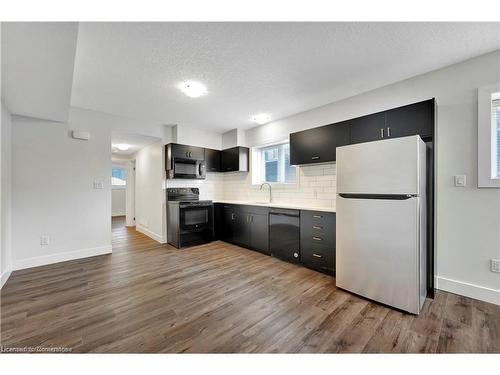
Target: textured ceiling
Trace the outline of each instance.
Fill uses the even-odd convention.
[[[160,138],[149,136],[137,134],[132,134],[112,131],[112,145],[121,144],[127,144],[131,147],[125,151],[118,150],[112,148],[112,153],[115,155],[131,155],[135,153],[144,147],[161,140]]]
[[[10,111],[15,114],[57,121],[64,121],[68,119],[78,27],[78,23],[30,23],[26,22],[14,23],[8,23],[2,22],[1,35],[1,41],[2,57],[1,61],[2,89],[2,99]]]
[[[500,48],[500,23],[80,23],[71,105],[134,118],[151,120],[166,124],[188,124],[218,131],[256,126],[250,119],[254,113],[269,112],[274,120],[470,58]],[[187,79],[199,80],[207,85],[209,93],[204,98],[190,99],[175,87],[178,82]]]

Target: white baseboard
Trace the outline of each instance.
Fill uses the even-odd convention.
[[[436,287],[441,290],[468,297],[498,305],[500,305],[500,290],[490,288],[468,283],[438,276],[436,279],[437,280]]]
[[[100,255],[108,254],[112,253],[112,245],[107,245],[105,246],[76,250],[77,251],[64,252],[42,256],[23,259],[17,260],[13,262],[13,270],[17,270],[51,264],[61,262],[78,259]]]
[[[123,213],[119,212],[117,213],[112,213],[112,217],[122,216],[126,216],[126,213]]]
[[[1,274],[0,289],[4,286],[10,276],[12,271],[9,269],[7,270],[6,270]]]
[[[143,226],[139,224],[136,225],[136,230],[142,233],[158,242],[162,243],[162,244],[166,243],[166,238],[163,236],[153,232],[149,230]]]

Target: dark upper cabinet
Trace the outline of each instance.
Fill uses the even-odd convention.
[[[206,171],[209,172],[220,172],[221,170],[221,151],[217,150],[209,149],[205,149],[205,153]]]
[[[221,172],[249,172],[249,148],[245,147],[238,146],[221,151]]]
[[[385,131],[385,113],[383,112],[373,114],[364,116],[350,120],[350,142],[351,144],[367,142],[377,140],[384,139]]]
[[[167,150],[169,148],[170,156],[174,158],[180,158],[192,160],[205,160],[205,149],[201,147],[192,146],[173,143],[167,145]]]
[[[290,134],[290,164],[295,165],[328,162],[336,160],[336,147],[349,144],[349,122],[346,121],[333,124],[310,129]]]
[[[418,134],[423,138],[432,137],[433,133],[434,120],[435,100],[431,99],[426,101],[408,105],[390,110],[386,111],[386,135],[391,138],[408,136]]]

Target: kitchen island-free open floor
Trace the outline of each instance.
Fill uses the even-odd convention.
[[[113,223],[113,254],[71,261],[14,272],[1,292],[1,345],[5,347],[66,347],[75,352],[170,352],[219,353],[273,352],[286,353],[304,352],[321,353],[356,352],[500,352],[500,306],[494,305],[444,292],[438,292],[434,300],[427,300],[421,314],[417,317],[366,300],[336,288],[334,278],[314,271],[220,241],[181,250],[158,243],[133,229],[124,227],[124,218],[114,218]]]

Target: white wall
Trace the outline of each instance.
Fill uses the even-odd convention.
[[[13,116],[12,147],[12,244],[14,269],[18,269],[111,252],[111,191],[110,185],[111,157],[111,133],[108,126],[91,121],[80,112],[71,110],[69,124],[59,123],[23,117]],[[89,131],[91,136],[89,141],[71,139],[70,133],[71,129]],[[40,242],[40,235],[50,235],[50,244],[42,246]],[[102,182],[104,189],[93,189],[94,181]]]
[[[112,216],[122,216],[126,215],[126,188],[124,187],[112,187]]]
[[[0,245],[1,249],[0,253],[0,288],[4,285],[10,275],[12,268],[11,237],[11,183],[12,179],[11,158],[11,141],[12,131],[11,116],[10,112],[6,109],[2,102],[1,107],[0,138],[1,157],[0,168],[1,173],[0,196]]]
[[[477,87],[500,81],[500,50],[473,59],[318,108],[305,112],[246,131],[247,145],[258,145],[284,139],[292,132],[343,120],[435,97],[438,103],[437,144],[437,282],[438,288],[500,304],[500,274],[489,272],[489,262],[491,258],[500,258],[500,189],[477,189]],[[467,174],[468,187],[463,188],[454,187],[453,178],[455,174]]]
[[[126,162],[126,173],[127,177],[126,194],[126,226],[135,226],[135,193],[136,195],[135,188],[135,158],[134,160],[130,160]]]
[[[135,196],[135,206],[136,228],[139,231],[162,243],[166,243],[166,234],[165,192],[163,186],[165,172],[164,171],[164,146],[162,142],[159,142],[145,147],[136,153]]]
[[[222,134],[214,132],[201,129],[197,127],[193,127],[182,125],[183,126],[176,125],[178,126],[173,127],[173,138],[172,142],[183,144],[220,150],[222,147]]]

